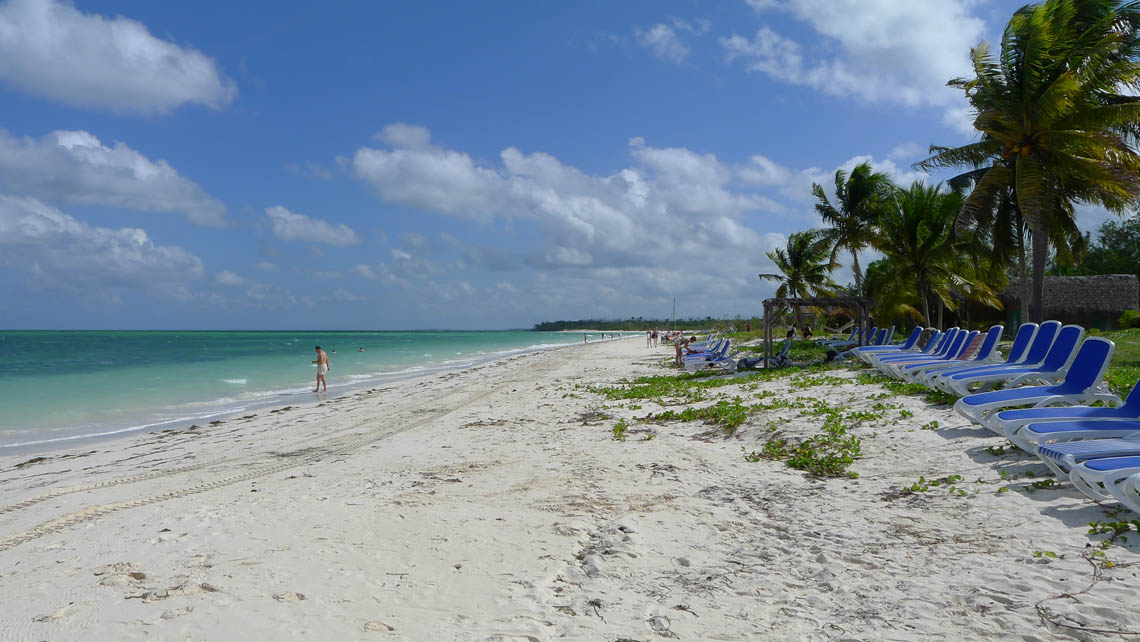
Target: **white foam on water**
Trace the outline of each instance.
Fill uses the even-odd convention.
[[[0,451],[11,449],[110,437],[135,432],[165,428],[185,428],[196,422],[234,415],[254,409],[311,400],[312,383],[308,381],[274,389],[246,391],[233,395],[225,395],[209,400],[180,403],[157,410],[150,417],[137,419],[128,425],[109,426],[105,425],[72,426],[67,434],[0,444]],[[366,385],[391,382],[450,371],[456,371],[512,356],[577,345],[577,340],[564,343],[534,343],[524,347],[498,350],[455,352],[464,358],[410,364],[400,369],[367,373],[331,376],[328,387],[332,391],[341,392]],[[241,386],[248,385],[248,378],[228,378],[220,380],[228,385]],[[424,357],[431,357],[433,353],[424,353]]]

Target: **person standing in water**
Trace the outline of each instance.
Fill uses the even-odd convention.
[[[316,346],[317,359],[313,363],[317,365],[316,383],[316,387],[313,392],[319,392],[323,386],[325,393],[327,390],[326,373],[331,369],[328,354],[323,351],[320,346]]]

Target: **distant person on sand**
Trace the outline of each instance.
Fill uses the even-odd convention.
[[[317,386],[313,392],[319,392],[323,386],[325,392],[327,392],[327,384],[325,375],[331,369],[328,354],[323,351],[320,346],[316,346],[317,359],[311,363],[317,365],[316,383]]]
[[[584,343],[587,343],[588,345],[588,333],[584,333]]]

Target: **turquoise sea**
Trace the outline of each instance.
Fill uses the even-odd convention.
[[[75,440],[149,429],[182,427],[259,407],[315,400],[315,345],[330,353],[329,394],[440,371],[459,369],[502,357],[583,342],[582,333],[510,331],[297,332],[59,331],[0,331],[0,450],[32,446],[67,445]],[[600,340],[599,334],[591,334],[590,341]]]

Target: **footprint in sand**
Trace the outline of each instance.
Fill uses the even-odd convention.
[[[169,620],[178,618],[188,614],[193,610],[193,606],[188,606],[166,611],[162,613],[161,618],[165,620]]]

